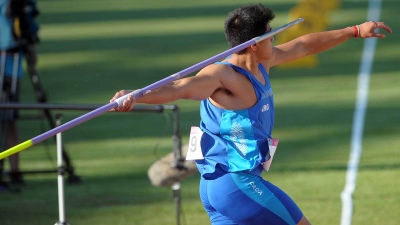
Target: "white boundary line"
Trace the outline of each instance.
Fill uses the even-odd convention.
[[[355,189],[359,162],[362,151],[362,144],[364,125],[366,111],[368,98],[369,84],[372,66],[377,42],[377,38],[369,38],[364,40],[364,45],[358,80],[358,89],[357,93],[356,106],[353,119],[353,125],[351,141],[351,148],[350,157],[348,164],[346,178],[346,183],[343,191],[341,194],[342,206],[341,225],[351,225],[353,209],[352,195]],[[367,20],[370,21],[380,21],[381,4],[381,0],[369,0],[369,4]]]

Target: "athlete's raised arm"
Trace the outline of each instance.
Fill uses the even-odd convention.
[[[390,33],[392,33],[392,29],[383,22],[379,22],[369,21],[356,26],[348,27],[341,29],[312,33],[301,36],[286,43],[281,44],[274,47],[272,53],[270,60],[266,64],[267,67],[271,67],[288,62],[313,54],[320,53],[340,44],[353,37],[369,38],[373,37],[384,38],[384,34],[375,31],[380,28],[385,30]]]

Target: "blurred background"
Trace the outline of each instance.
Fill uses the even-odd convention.
[[[223,30],[223,23],[229,11],[252,1],[204,0],[199,2],[182,0],[161,1],[123,0],[37,0],[36,4],[40,13],[35,19],[40,27],[38,35],[41,40],[36,44],[37,60],[36,68],[49,103],[97,105],[107,104],[116,92],[122,89],[137,89],[148,85],[228,49]],[[312,224],[340,224],[342,206],[340,196],[345,186],[347,165],[349,159],[352,128],[361,58],[364,39],[352,39],[333,49],[301,61],[271,69],[271,82],[275,93],[276,119],[274,134],[280,141],[271,169],[264,177],[284,190],[294,199]],[[73,225],[96,225],[100,224],[127,225],[178,224],[197,225],[210,224],[199,199],[198,192],[199,173],[181,181],[181,202],[178,223],[176,205],[171,187],[154,187],[146,175],[150,166],[172,151],[175,119],[172,111],[166,109],[163,113],[143,112],[121,113],[106,113],[63,133],[63,143],[73,166],[76,179],[65,183],[65,212],[67,221]],[[398,28],[400,24],[397,14],[400,8],[397,0],[382,0],[381,19],[393,29],[393,34],[378,40],[371,75],[367,112],[364,127],[363,143],[355,192],[352,224],[398,225],[400,202],[399,176],[400,168],[400,56]],[[306,18],[305,23],[275,37],[275,45],[305,33],[342,28],[367,21],[368,0],[297,1],[293,0],[270,0],[260,2],[274,10],[276,17],[271,27],[278,27],[301,16]],[[57,173],[24,174],[24,184],[18,187],[20,192],[0,191],[0,225],[53,224],[59,221]],[[51,170],[57,169],[55,140],[51,138],[20,153],[20,171]],[[50,129],[47,119],[36,119],[44,113],[40,110],[21,110],[18,125],[21,142],[30,139]],[[170,104],[179,107],[179,126],[183,145],[188,143],[190,128],[199,124],[199,102],[179,100]],[[21,103],[38,103],[28,71],[28,66],[24,65],[25,74],[21,79]],[[62,114],[61,121],[66,122],[85,114],[86,110],[51,110],[51,115]],[[10,170],[7,158],[4,162],[4,173]]]

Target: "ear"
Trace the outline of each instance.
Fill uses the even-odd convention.
[[[257,51],[257,45],[255,44],[250,46],[253,51]]]

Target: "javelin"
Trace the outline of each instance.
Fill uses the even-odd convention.
[[[167,84],[173,81],[181,78],[199,70],[217,61],[252,45],[258,43],[303,21],[303,17],[274,29],[269,32],[241,44],[223,52],[185,69],[147,86],[141,89],[136,90],[121,97],[116,100],[94,110],[70,121],[52,129],[44,133],[4,151],[0,153],[0,160],[25,149],[31,146],[39,143],[59,133],[78,125],[91,119],[107,112],[112,109],[120,106],[123,102],[130,95],[136,99],[141,96]]]

